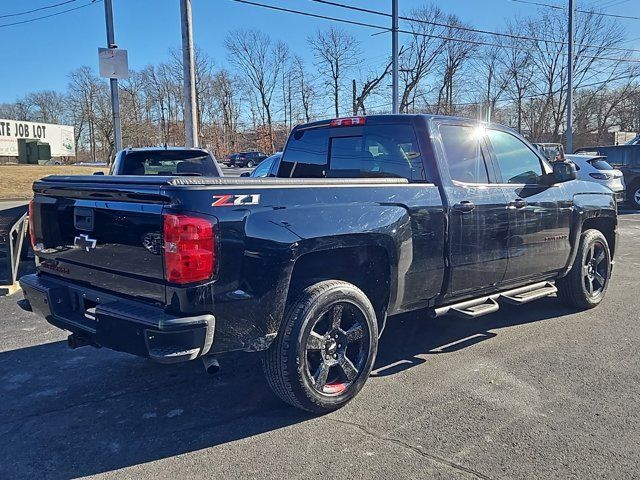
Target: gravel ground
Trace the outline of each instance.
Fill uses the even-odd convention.
[[[0,479],[41,478],[63,479],[80,477],[153,479],[200,478],[490,478],[545,479],[640,478],[640,325],[639,318],[640,214],[621,215],[621,240],[615,272],[604,304],[588,312],[571,312],[552,297],[522,308],[508,307],[478,320],[430,319],[422,312],[392,319],[381,342],[375,373],[356,400],[340,411],[317,418],[283,406],[269,391],[261,375],[255,354],[221,358],[222,372],[216,377],[207,377],[199,362],[167,367],[124,354],[88,348],[67,350],[64,333],[17,307],[18,296],[0,298]]]

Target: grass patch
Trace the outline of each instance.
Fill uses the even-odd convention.
[[[96,171],[108,171],[107,167],[61,165],[57,166],[52,165],[48,166],[34,165],[0,165],[0,199],[27,199],[32,197],[32,188],[33,182],[46,176],[51,175],[89,175]]]

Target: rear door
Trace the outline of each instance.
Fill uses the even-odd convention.
[[[495,175],[490,164],[483,130],[471,123],[442,122],[437,127],[439,143],[448,168],[442,173],[443,183],[449,205],[450,279],[450,295],[457,295],[474,292],[483,287],[494,287],[502,282],[507,268],[509,227],[509,217],[506,205],[507,201],[504,190],[495,183]]]
[[[569,234],[572,212],[572,199],[563,184],[551,185],[543,183],[543,177],[552,170],[530,146],[508,130],[489,128],[487,134],[499,185],[507,199],[507,210],[509,214],[510,233],[508,242],[509,258],[505,281],[509,282],[546,274],[560,270],[566,265],[570,252]]]

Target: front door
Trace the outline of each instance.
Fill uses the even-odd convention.
[[[461,295],[474,292],[483,287],[493,287],[502,282],[507,268],[509,225],[509,212],[506,206],[507,200],[503,188],[495,183],[493,168],[488,168],[489,160],[483,131],[473,124],[458,123],[441,123],[438,128],[442,146],[448,167],[448,172],[443,172],[443,181],[449,206],[449,249],[450,295]]]
[[[543,177],[550,172],[550,167],[525,142],[509,131],[491,128],[486,131],[498,180],[507,199],[507,209],[509,213],[510,232],[508,244],[509,258],[505,278],[507,282],[553,273],[563,268],[566,264],[571,248],[569,234],[572,211],[572,203],[567,191],[562,184],[550,185],[543,183]]]

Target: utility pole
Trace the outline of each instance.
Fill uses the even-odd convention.
[[[195,83],[195,72],[191,4],[191,0],[180,0],[181,18],[181,27],[183,62],[184,105],[185,143],[186,147],[191,148],[198,146],[197,113]]]
[[[356,80],[352,78],[352,96],[353,114],[355,117],[358,113],[357,96],[356,87]]]
[[[392,113],[395,114],[399,113],[398,96],[399,72],[399,62],[398,39],[398,0],[392,0]]]
[[[574,0],[569,0],[568,33],[568,69],[567,90],[567,124],[566,139],[567,153],[573,153],[573,65],[574,23]]]
[[[114,132],[114,142],[116,151],[120,151],[122,148],[122,135],[120,113],[119,101],[118,80],[115,78],[110,78],[111,108],[112,106],[112,117]],[[106,26],[107,44],[107,48],[118,48],[115,43],[114,32],[113,19],[112,0],[104,0]]]

